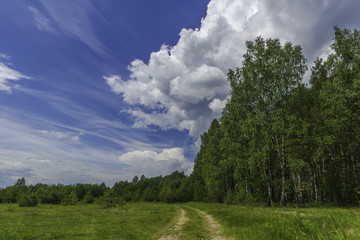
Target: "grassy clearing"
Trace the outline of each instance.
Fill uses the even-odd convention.
[[[105,209],[97,205],[82,205],[72,206],[50,205],[42,205],[35,207],[25,207],[21,208],[16,205],[0,204],[0,239],[8,240],[33,239],[116,239],[157,239],[161,236],[176,235],[180,232],[180,240],[205,239],[211,239],[208,223],[195,209],[199,209],[213,216],[221,225],[220,229],[223,235],[229,239],[360,239],[360,208],[351,209],[337,208],[277,208],[232,206],[220,204],[193,203],[183,204],[143,203],[127,203],[126,205],[113,208]],[[182,226],[182,230],[168,228],[177,224],[181,213],[181,209],[185,209],[187,220]]]
[[[256,207],[234,206],[219,204],[190,203],[189,206],[203,210],[210,214],[219,221],[222,226],[223,234],[227,237],[234,239],[321,239],[360,239],[360,208],[347,209],[341,208],[303,208],[299,209],[293,208],[274,208]]]
[[[49,205],[41,205],[36,207],[22,208],[12,204],[10,208],[8,204],[0,204],[0,239],[8,240],[33,239],[89,239],[157,239],[161,235],[163,231],[174,218],[177,213],[176,205],[163,204],[159,203],[130,203],[120,207],[105,209],[97,205],[83,205],[71,206]]]

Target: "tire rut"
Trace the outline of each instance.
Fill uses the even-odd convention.
[[[186,216],[186,212],[184,209],[180,209],[181,214],[180,215],[176,224],[168,228],[172,231],[176,231],[176,234],[174,235],[166,235],[159,238],[158,240],[179,240],[182,234],[181,231],[183,226],[188,220],[188,218]]]
[[[222,236],[221,237],[221,232],[220,228],[221,226],[212,216],[201,210],[195,208],[191,208],[194,210],[198,212],[208,223],[208,228],[212,237],[211,236],[211,240],[226,240],[228,239]]]

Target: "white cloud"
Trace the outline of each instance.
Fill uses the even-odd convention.
[[[229,90],[228,88],[224,87],[224,83],[223,81],[226,77],[222,71],[219,68],[206,65],[205,64],[200,66],[192,72],[186,73],[184,75],[174,78],[170,83],[170,90],[169,94],[180,101],[187,103],[196,104],[202,101],[208,101],[219,95],[227,95]]]
[[[0,62],[0,91],[5,91],[9,93],[11,93],[12,88],[18,86],[11,83],[13,82],[10,81],[17,81],[21,79],[28,79],[31,77],[26,76],[15,70],[10,68],[6,65],[4,63]],[[6,54],[5,58],[7,56]]]
[[[49,19],[42,15],[37,9],[30,6],[29,5],[29,10],[33,15],[33,17],[36,23],[37,28],[41,31],[50,32],[54,32],[54,30],[50,23]]]
[[[129,152],[124,154],[119,157],[119,161],[127,166],[126,170],[133,172],[135,172],[139,175],[143,174],[146,176],[152,177],[153,176],[166,175],[176,170],[182,170],[188,173],[192,168],[193,164],[186,160],[183,149],[181,148],[167,148],[169,149],[164,149],[160,152],[157,152],[149,150],[139,151],[140,150]]]
[[[190,136],[197,137],[209,127],[212,118],[220,115],[229,93],[229,85],[226,81],[227,71],[241,65],[242,57],[246,50],[245,45],[246,40],[253,40],[260,35],[266,38],[280,38],[282,42],[290,41],[294,44],[299,44],[303,47],[305,56],[311,65],[316,56],[326,56],[329,52],[328,45],[333,33],[332,26],[337,25],[344,27],[356,27],[360,19],[360,15],[354,9],[360,9],[360,2],[347,0],[341,2],[334,0],[323,1],[301,0],[290,1],[284,0],[271,0],[267,1],[253,0],[212,0],[208,5],[207,15],[201,22],[201,29],[183,29],[180,33],[180,39],[174,47],[162,46],[159,51],[151,53],[150,58],[147,64],[137,58],[129,65],[130,79],[126,80],[116,75],[109,75],[104,78],[113,91],[124,96],[124,101],[137,107],[128,111],[135,117],[134,127],[144,127],[155,125],[165,129],[189,130]]]
[[[226,99],[222,100],[215,98],[217,99],[215,99],[209,104],[209,108],[211,109],[214,116],[216,116],[222,113],[222,111],[226,105],[226,104],[228,100]]]

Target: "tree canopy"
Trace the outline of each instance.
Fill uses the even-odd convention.
[[[283,47],[278,39],[264,39],[260,37],[246,43],[247,51],[241,68],[229,71],[228,77],[231,87],[231,99],[227,104],[220,119],[215,119],[208,130],[201,138],[202,144],[195,161],[194,173],[195,185],[205,184],[203,189],[198,189],[203,200],[222,202],[231,201],[235,202],[252,201],[266,202],[270,205],[277,203],[283,207],[287,202],[300,203],[316,201],[320,203],[325,202],[341,205],[355,205],[359,203],[360,145],[359,137],[360,133],[360,32],[335,27],[335,36],[331,47],[333,51],[325,62],[323,59],[316,59],[310,79],[311,87],[307,87],[301,82],[306,69],[305,60],[300,47],[287,42]]]

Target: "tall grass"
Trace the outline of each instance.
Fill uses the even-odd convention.
[[[360,239],[360,208],[351,208],[347,209],[341,208],[304,208],[300,209],[294,208],[281,208],[251,207],[232,205],[233,206],[218,204],[203,204],[191,203],[191,206],[204,210],[215,217],[219,221],[223,228],[224,235],[236,239],[305,239]]]

